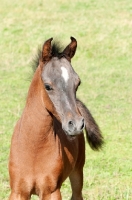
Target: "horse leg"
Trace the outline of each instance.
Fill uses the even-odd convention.
[[[61,193],[60,194],[60,189],[57,189],[57,190],[50,194],[45,195],[47,194],[45,194],[41,195],[39,199],[42,200],[62,200]]]
[[[24,194],[24,196],[20,194],[14,193],[16,192],[11,192],[9,199],[10,200],[30,200],[30,197],[26,195],[26,197]]]
[[[40,200],[62,200],[61,193],[60,194],[60,189],[55,190],[53,193],[47,194],[45,194],[41,195]]]
[[[51,200],[62,200],[61,193],[60,194],[60,189],[58,189],[51,194]]]
[[[83,200],[82,194],[83,182],[83,171],[82,169],[80,170],[76,170],[71,173],[69,177],[70,179],[72,191],[72,195],[71,200]]]

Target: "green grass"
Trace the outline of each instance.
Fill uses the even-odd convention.
[[[14,126],[22,111],[30,82],[29,79],[31,73],[30,62],[38,46],[42,44],[44,40],[51,37],[58,38],[63,44],[67,45],[70,41],[70,36],[77,38],[78,44],[78,50],[72,62],[74,68],[81,78],[82,84],[78,92],[78,96],[89,108],[100,126],[105,139],[105,146],[102,152],[93,152],[87,145],[86,156],[86,162],[84,170],[84,185],[83,192],[85,200],[128,200],[132,199],[132,4],[131,0],[76,0],[72,1],[68,0],[57,0],[53,1],[35,0],[34,1],[28,0],[18,1],[0,0],[0,19],[1,23],[0,28],[0,119],[0,200],[6,200],[9,195],[8,156],[9,156],[10,141]],[[61,189],[64,200],[70,199],[70,186],[67,180]]]

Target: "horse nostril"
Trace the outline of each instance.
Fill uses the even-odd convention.
[[[72,126],[75,124],[71,121],[69,121],[69,125]]]
[[[75,131],[76,127],[75,128],[75,124],[72,120],[68,122],[68,125],[69,131]]]

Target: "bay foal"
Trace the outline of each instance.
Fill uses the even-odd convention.
[[[26,104],[21,117],[15,127],[12,139],[10,152],[9,167],[11,193],[9,199],[12,200],[29,200],[32,194],[38,195],[40,200],[60,200],[62,199],[60,191],[61,185],[69,175],[72,191],[72,200],[82,200],[83,174],[83,168],[85,161],[85,143],[83,131],[85,127],[87,139],[90,145],[94,150],[98,150],[103,145],[103,139],[98,126],[89,111],[84,105],[83,103],[76,98],[76,92],[80,83],[80,79],[76,72],[73,69],[71,65],[71,59],[74,55],[77,47],[77,42],[75,38],[71,37],[71,42],[61,53],[56,45],[51,45],[52,38],[46,41],[44,44],[38,60],[38,64],[28,92]]]

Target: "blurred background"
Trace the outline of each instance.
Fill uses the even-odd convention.
[[[37,51],[38,46],[42,46],[43,42],[52,36],[65,46],[70,42],[70,36],[75,37],[78,42],[78,46],[76,54],[72,60],[72,64],[75,70],[80,76],[82,83],[78,91],[78,96],[86,105],[92,113],[101,129],[105,140],[105,145],[102,151],[98,152],[93,152],[87,144],[86,155],[86,161],[84,169],[84,183],[83,194],[85,200],[128,200],[132,199],[132,0],[76,0],[72,1],[68,0],[47,0],[25,0],[21,1],[15,0],[0,0],[0,200],[7,200],[10,190],[9,186],[8,163],[9,151],[11,138],[14,126],[21,114],[23,109],[32,74],[31,61]],[[64,200],[70,199],[71,191],[68,179],[62,186],[62,196]],[[36,196],[31,199],[38,199]]]

